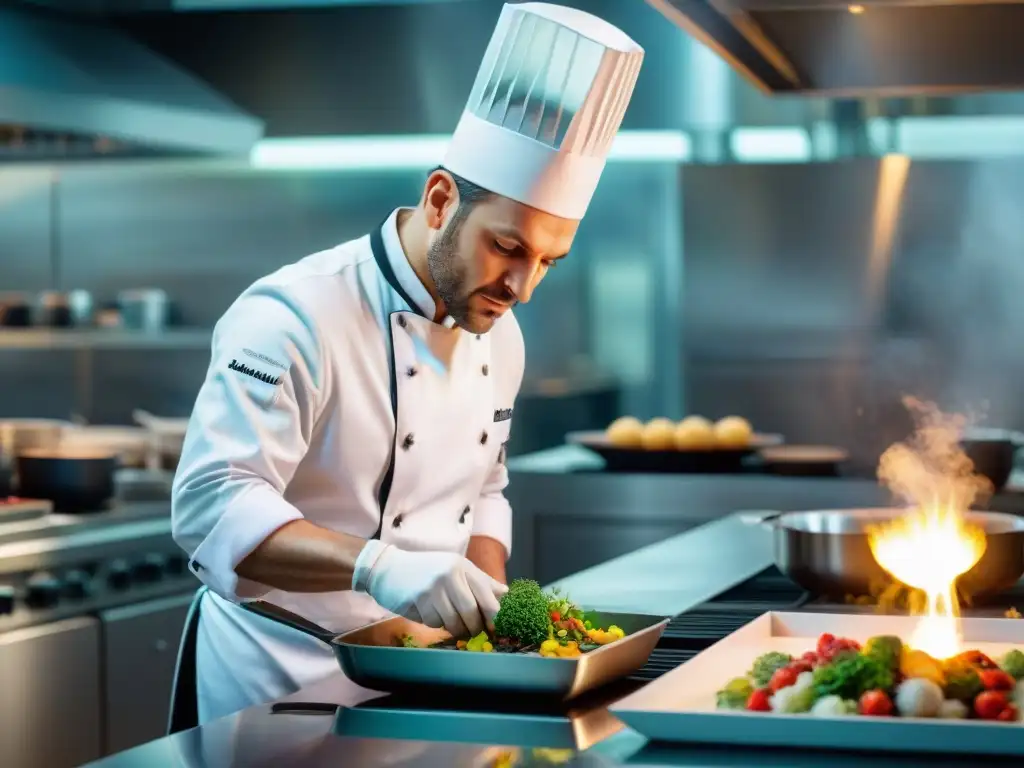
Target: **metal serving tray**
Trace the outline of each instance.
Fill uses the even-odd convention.
[[[644,665],[669,621],[669,617],[621,613],[587,612],[586,616],[597,626],[605,627],[615,624],[626,632],[626,637],[574,658],[546,658],[534,653],[480,653],[442,649],[396,647],[395,642],[403,635],[409,635],[425,646],[449,639],[451,634],[398,617],[387,619],[338,636],[284,609],[262,601],[242,603],[246,609],[316,637],[332,648],[344,674],[358,685],[377,691],[397,693],[443,688],[447,696],[454,690],[519,694],[566,700],[629,675]]]
[[[670,618],[636,614],[591,612],[586,614],[595,626],[605,627],[615,624],[627,632],[624,638],[574,658],[545,658],[536,653],[478,653],[440,649],[395,647],[396,638],[406,633],[425,645],[451,638],[446,631],[432,629],[402,618],[388,619],[342,635],[336,639],[335,654],[345,675],[358,684],[374,690],[400,692],[415,688],[432,687],[540,695],[567,700],[628,675],[644,666]]]

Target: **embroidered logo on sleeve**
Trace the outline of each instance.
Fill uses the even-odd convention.
[[[243,348],[243,353],[248,356],[266,363],[272,366],[283,370],[287,370],[287,367],[282,363],[270,357],[258,352],[256,352],[248,348]]]
[[[513,414],[513,409],[510,408],[506,409],[495,409],[493,419],[494,423],[510,420]]]
[[[229,369],[246,375],[256,379],[275,386],[281,383],[281,376],[276,377],[242,364],[238,363],[237,359],[232,359],[228,366]]]

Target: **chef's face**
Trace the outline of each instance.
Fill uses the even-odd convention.
[[[496,195],[468,204],[459,205],[458,190],[448,173],[437,172],[428,180],[425,199],[427,220],[436,233],[428,249],[427,260],[432,281],[449,314],[459,326],[473,333],[486,333],[502,315],[517,303],[528,302],[540,281],[570,250],[579,222],[554,216]]]

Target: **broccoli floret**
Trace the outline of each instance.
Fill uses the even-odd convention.
[[[1005,672],[1017,680],[1024,678],[1024,652],[1017,649],[1012,649],[1003,656],[999,663],[999,667]]]
[[[903,647],[902,641],[896,636],[877,636],[869,639],[865,645],[863,654],[881,662],[892,671],[898,671]]]
[[[736,678],[731,681],[721,690],[716,693],[716,703],[718,708],[723,709],[745,709],[748,700],[754,689],[748,678]]]
[[[504,596],[500,599],[498,612],[494,619],[495,631],[497,636],[511,639],[525,645],[539,644],[547,638],[550,621],[547,598],[536,581],[525,579],[513,580]]]
[[[953,660],[944,666],[945,681],[943,687],[945,699],[954,699],[969,703],[985,688],[975,668],[967,663]]]
[[[842,655],[831,664],[818,667],[814,671],[814,687],[818,696],[837,695],[844,699],[857,700],[867,691],[876,689],[888,691],[892,688],[894,681],[893,671],[885,664],[877,659],[863,654]]]
[[[771,651],[762,655],[755,660],[748,674],[757,687],[763,687],[767,685],[775,671],[787,665],[793,661],[792,656],[779,652]]]

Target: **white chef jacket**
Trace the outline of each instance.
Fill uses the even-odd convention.
[[[408,262],[399,240],[395,210],[378,231],[290,264],[254,283],[234,302],[214,328],[211,362],[192,414],[173,486],[173,536],[190,556],[190,568],[210,588],[202,602],[197,651],[200,717],[202,721],[285,695],[338,670],[331,650],[316,640],[251,614],[235,603],[260,597],[340,633],[388,617],[388,613],[363,592],[289,593],[238,577],[233,568],[271,533],[288,522],[302,517],[322,527],[410,549],[465,553],[471,535],[494,537],[511,553],[511,510],[502,493],[509,479],[503,458],[524,366],[524,341],[514,316],[508,311],[486,335],[471,334],[450,321],[434,323],[434,303]]]

